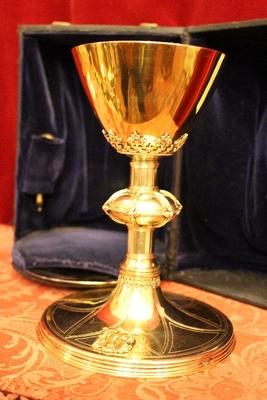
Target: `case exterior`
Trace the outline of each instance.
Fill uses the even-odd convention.
[[[181,216],[158,234],[156,250],[166,277],[183,281],[261,305],[266,290],[267,252],[266,240],[267,228],[267,136],[267,84],[266,80],[267,52],[267,20],[183,28],[54,25],[21,27],[20,111],[18,142],[16,221],[16,241],[13,253],[14,266],[24,273],[42,270],[47,277],[57,275],[63,281],[66,276],[80,283],[81,275],[91,282],[107,276],[115,277],[118,265],[124,255],[127,235],[104,216],[100,206],[115,191],[127,186],[129,173],[127,158],[115,153],[100,134],[101,128],[89,107],[76,73],[70,50],[74,45],[94,41],[126,39],[183,42],[214,48],[226,53],[227,59],[216,89],[205,110],[192,131],[182,152],[173,159],[161,159],[159,186],[173,192],[184,206]],[[251,287],[250,281],[257,282],[257,294],[244,290],[244,285]]]

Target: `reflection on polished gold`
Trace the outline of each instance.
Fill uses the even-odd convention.
[[[235,345],[232,326],[227,317],[209,305],[171,293],[162,293],[160,286],[160,270],[154,259],[153,248],[153,234],[155,229],[163,226],[177,216],[183,207],[171,193],[158,189],[156,179],[159,156],[170,155],[180,148],[186,140],[191,125],[204,102],[220,68],[224,55],[216,51],[198,47],[156,42],[102,42],[78,46],[73,51],[82,82],[90,102],[105,129],[104,136],[117,151],[132,156],[130,186],[117,192],[104,203],[103,209],[115,222],[126,225],[128,229],[128,251],[120,270],[117,285],[111,294],[108,290],[101,289],[70,296],[51,305],[44,314],[38,329],[39,338],[52,353],[79,367],[120,376],[139,377],[166,377],[192,373],[217,363],[229,355]]]
[[[213,84],[225,55],[216,51],[200,47],[175,44],[131,41],[133,42],[107,42],[93,43],[76,47],[73,52],[84,88],[91,104],[103,125],[108,137],[113,136],[119,143],[120,148],[116,151],[132,155],[140,153],[141,143],[146,143],[148,148],[156,142],[165,141],[165,137],[173,142],[188,131],[197,114],[200,110]],[[178,149],[162,148],[157,144],[152,154],[165,155],[170,154]],[[135,146],[129,146],[129,138],[133,138],[137,134]],[[142,148],[141,153],[145,153]]]

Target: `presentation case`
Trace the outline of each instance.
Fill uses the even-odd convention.
[[[161,157],[158,182],[159,188],[171,191],[183,205],[182,213],[170,224],[156,232],[155,251],[164,278],[176,280],[265,307],[267,302],[267,62],[267,20],[258,20],[196,27],[160,27],[149,24],[141,26],[114,26],[72,25],[59,23],[43,26],[24,26],[20,28],[20,75],[15,236],[13,252],[13,265],[20,272],[29,278],[43,283],[76,288],[114,285],[118,269],[126,251],[127,235],[125,227],[114,223],[102,212],[102,205],[112,193],[129,185],[129,158],[116,153],[103,137],[100,124],[95,117],[85,96],[72,59],[71,48],[83,43],[107,40],[147,40],[184,43],[208,47],[225,52],[227,57],[215,91],[191,132],[187,143],[175,157]]]

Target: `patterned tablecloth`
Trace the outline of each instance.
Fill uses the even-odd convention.
[[[186,377],[159,380],[155,380],[118,378],[79,370],[51,357],[38,342],[36,335],[36,327],[43,311],[52,302],[67,294],[66,290],[45,287],[29,281],[23,278],[11,268],[10,254],[13,237],[12,227],[0,226],[0,398],[11,398],[6,395],[7,392],[16,393],[29,398],[38,399],[65,400],[83,399],[102,400],[133,399],[153,400],[267,400],[267,311],[173,282],[164,283],[165,287],[191,297],[196,297],[215,306],[227,315],[233,323],[237,340],[237,345],[230,358],[214,368],[201,373]]]

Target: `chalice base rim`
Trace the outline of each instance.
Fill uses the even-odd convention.
[[[169,304],[171,309],[180,304],[189,304],[190,301],[194,303],[194,310],[198,310],[197,320],[205,321],[208,315],[213,315],[210,325],[214,326],[214,317],[218,319],[220,328],[208,341],[198,327],[194,333],[194,326],[190,333],[193,342],[185,350],[181,351],[180,342],[186,340],[187,331],[181,332],[181,337],[174,339],[171,351],[151,356],[131,357],[121,354],[112,354],[94,351],[91,346],[86,347],[77,342],[77,336],[65,334],[71,330],[78,310],[83,310],[86,301],[87,312],[91,301],[93,310],[98,299],[98,305],[105,304],[111,293],[111,289],[104,289],[93,289],[76,293],[65,297],[51,304],[45,311],[37,328],[37,334],[40,341],[51,355],[71,365],[88,371],[122,377],[137,378],[166,378],[194,374],[214,366],[228,357],[235,347],[235,338],[232,325],[228,318],[221,312],[215,308],[199,300],[176,294],[170,291],[163,290],[164,305]],[[55,314],[58,322],[62,317],[65,321],[64,332],[55,323]],[[181,315],[178,311],[179,317],[176,322],[181,324]],[[66,309],[70,318],[66,319]],[[90,327],[90,318],[87,322],[87,326]],[[165,315],[168,310],[164,310]],[[172,313],[172,319],[175,318]],[[95,315],[94,311],[92,319]]]

